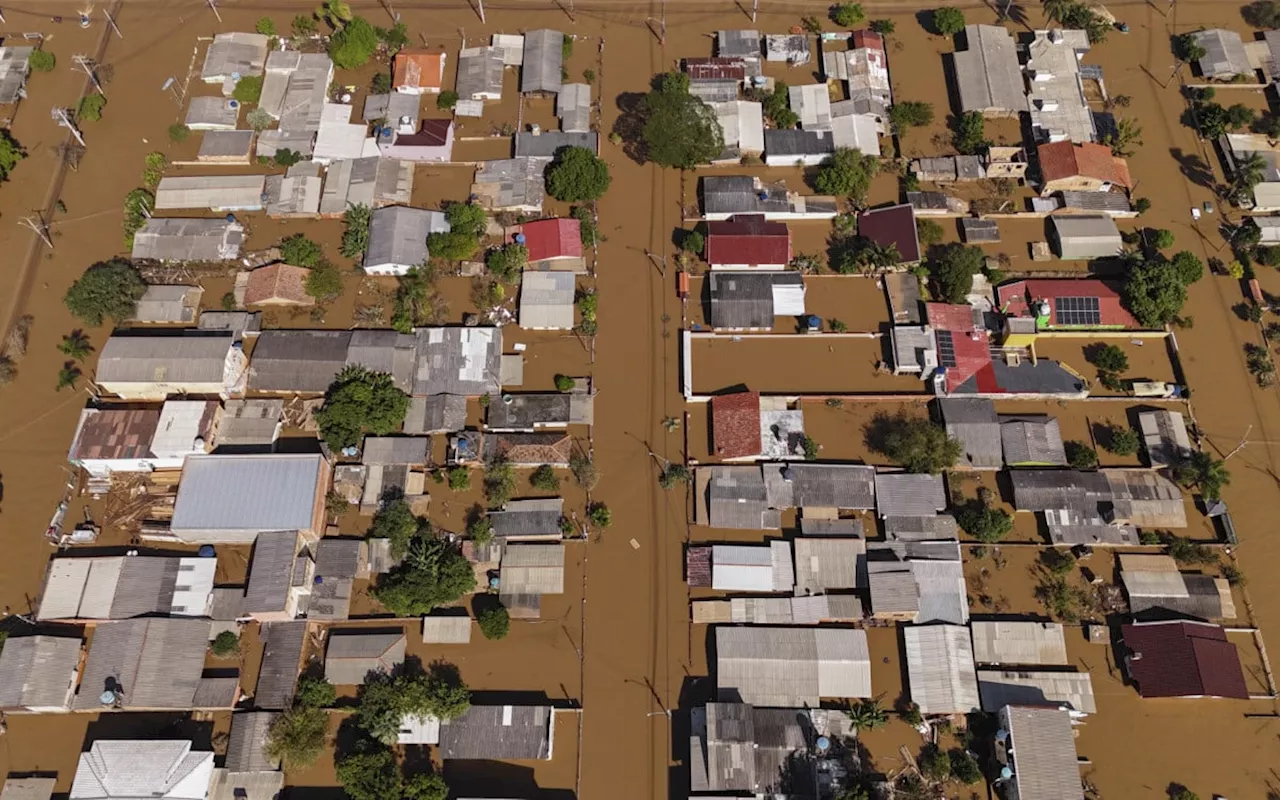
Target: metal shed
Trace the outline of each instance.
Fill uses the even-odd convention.
[[[519,326],[527,330],[571,330],[575,323],[575,275],[570,272],[553,272],[525,271],[521,282],[519,316]]]
[[[504,72],[504,49],[497,46],[466,48],[459,52],[456,91],[461,100],[501,100]]]
[[[246,165],[250,163],[255,135],[254,130],[208,130],[204,135],[197,156],[197,162],[208,163]]]
[[[268,53],[269,37],[263,34],[243,32],[230,32],[216,35],[207,50],[201,73],[202,80],[207,83],[222,83],[230,79],[238,80],[239,77],[262,75]]]
[[[227,176],[179,177],[171,176],[162,178],[155,193],[155,210],[194,209],[205,208],[215,211],[253,211],[262,210],[264,203],[265,175],[232,175]]]
[[[185,125],[192,130],[213,131],[233,131],[236,127],[240,109],[239,101],[218,96],[192,97],[185,120]]]
[[[1057,215],[1050,218],[1052,240],[1059,257],[1065,260],[1087,260],[1116,257],[1122,251],[1123,243],[1118,229],[1112,217],[1101,215]]]
[[[968,628],[957,625],[915,626],[902,627],[905,644],[910,698],[924,715],[965,714],[980,710],[981,704],[978,688],[973,654]]]

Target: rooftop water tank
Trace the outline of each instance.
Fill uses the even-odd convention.
[[[215,549],[213,545],[205,544],[198,549],[198,556],[201,558],[211,558],[215,557]]]
[[[522,233],[518,233],[513,236],[514,242],[518,244],[525,244],[527,240],[525,235]]]

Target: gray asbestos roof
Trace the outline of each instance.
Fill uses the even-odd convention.
[[[976,672],[983,711],[995,713],[1005,706],[1049,706],[1066,707],[1083,714],[1094,714],[1097,710],[1089,673],[1066,670],[1028,672],[1024,671],[984,670]]]
[[[240,107],[237,101],[229,100],[220,96],[192,97],[184,123],[188,127],[194,130],[230,130],[236,128]]]
[[[515,157],[552,158],[564,147],[580,147],[588,149],[593,153],[599,153],[598,132],[589,132],[544,131],[538,134],[523,132],[517,133],[515,139]]]
[[[860,510],[871,509],[874,505],[876,477],[873,466],[801,463],[778,464],[769,463],[762,466],[763,475],[769,507],[774,509],[801,508],[830,508]]]
[[[500,539],[513,539],[534,537],[541,538],[557,538],[561,536],[560,521],[562,514],[563,500],[559,498],[509,501],[501,511],[489,511],[488,518],[492,525],[494,537]]]
[[[466,427],[467,403],[466,397],[455,395],[435,395],[428,397],[414,397],[410,399],[409,407],[404,424],[404,432],[408,434],[424,434],[459,431]]]
[[[432,327],[417,329],[417,363],[413,385],[413,395],[450,394],[468,396],[477,396],[500,391],[499,372],[502,349],[502,330],[495,327]]]
[[[150,218],[135,235],[131,257],[136,260],[147,259],[162,261],[182,261],[211,262],[238,258],[244,239],[244,228],[241,224],[220,219]]]
[[[928,516],[946,509],[946,494],[941,476],[935,475],[900,473],[882,473],[875,476],[875,487],[878,514],[883,517],[896,516]]]
[[[1018,60],[1014,39],[1005,28],[991,25],[967,25],[964,31],[968,49],[954,53],[955,78],[959,89],[961,111],[967,112],[992,110],[1007,113],[1017,113],[1025,107],[1023,80]]]
[[[714,466],[699,468],[709,470],[707,506],[709,519],[701,522],[717,528],[756,530],[779,528],[781,523],[778,511],[771,509],[767,500],[766,485],[760,468],[753,466]]]
[[[209,620],[148,618],[112,622],[97,625],[86,660],[80,692],[72,703],[75,710],[93,710],[101,707],[100,696],[107,688],[119,692],[123,707],[130,709],[191,709],[200,684],[208,642]]]
[[[439,748],[442,759],[503,760],[535,760],[551,758],[555,711],[551,706],[481,706],[473,705],[460,717],[441,723]]]
[[[298,535],[293,529],[261,532],[254,543],[245,597],[244,610],[246,614],[279,613],[286,609],[288,596],[293,583],[295,560],[299,551]]]
[[[501,561],[501,577],[500,596],[525,596],[564,593],[564,571],[565,545],[558,543],[545,543],[512,544],[505,546]]]
[[[219,383],[223,381],[226,360],[232,345],[232,337],[228,335],[172,335],[120,336],[109,337],[100,351],[96,379],[99,384],[126,383]]]
[[[931,514],[918,516],[888,516],[883,518],[883,522],[886,539],[893,541],[921,541],[957,538],[958,527],[954,517],[949,514]]]
[[[409,117],[415,125],[420,115],[420,109],[423,96],[418,94],[392,92],[387,94],[371,94],[366,98],[362,112],[362,119],[367,122],[372,122],[380,119],[393,126],[403,117]]]
[[[256,455],[193,455],[186,459],[170,526],[175,534],[212,542],[250,542],[262,530],[310,530],[313,525],[313,514],[317,499],[329,488],[321,483],[325,471],[322,455],[260,454]]]
[[[307,623],[302,621],[265,623],[262,627],[263,655],[253,702],[256,708],[276,710],[288,708],[291,704],[294,692],[307,632]]]
[[[137,304],[133,317],[135,321],[155,323],[194,323],[203,289],[198,286],[166,285],[150,285]]]
[[[821,698],[863,698],[872,696],[870,658],[865,631],[852,629],[808,628],[720,627],[716,629],[716,679],[720,700],[761,706],[794,708],[818,706]]]
[[[345,331],[269,330],[262,333],[254,349],[250,367],[249,388],[256,391],[312,393],[317,394],[324,393],[347,362],[348,348],[354,332]]]
[[[221,768],[213,770],[213,778],[210,784],[207,800],[278,800],[283,789],[284,773],[280,771],[260,772],[234,772]]]
[[[1025,416],[1000,416],[1000,433],[1005,461],[1011,466],[1068,466],[1057,418],[1045,415]]]
[[[245,335],[256,336],[261,329],[261,311],[245,312],[205,311],[200,314],[197,323],[197,329],[203,331],[215,331],[231,333],[237,341]]]
[[[266,213],[271,216],[312,215],[319,213],[323,182],[320,165],[312,162],[299,162],[289,167],[284,175],[268,175],[265,186],[266,199]]]
[[[1069,663],[1063,626],[1058,623],[1018,621],[972,621],[971,628],[975,662],[981,664],[1024,665],[1059,665]]]
[[[281,716],[277,712],[250,712],[232,714],[225,764],[227,769],[233,772],[275,771],[279,765],[268,758],[264,750],[268,732],[274,721]]]
[[[524,50],[520,89],[521,93],[542,92],[558,93],[561,84],[561,71],[563,60],[562,48],[565,34],[554,30],[540,29],[524,33]]]
[[[487,161],[478,166],[471,191],[485,207],[493,210],[518,209],[541,210],[545,194],[543,174],[548,163],[546,159],[532,158],[517,158]]]
[[[205,82],[221,82],[234,74],[244,77],[262,75],[268,52],[269,37],[263,34],[242,32],[216,34],[207,51],[201,74]]]
[[[1003,465],[1000,428],[993,402],[987,399],[943,398],[938,401],[947,434],[959,440],[964,447],[957,465],[979,468],[998,468]]]
[[[771,158],[777,156],[794,156],[798,158],[805,156],[833,154],[835,150],[834,138],[829,130],[766,129],[764,133],[766,155]]]
[[[1192,450],[1182,413],[1163,410],[1141,412],[1138,416],[1139,424],[1148,458],[1153,467],[1170,466],[1190,457]]]
[[[381,437],[367,436],[363,442],[362,463],[366,465],[422,465],[429,461],[430,437],[389,436]]]
[[[971,643],[968,628],[957,625],[913,626],[902,627],[906,651],[910,697],[924,715],[978,712],[981,706]]]
[[[865,540],[858,538],[819,537],[800,537],[793,540],[795,568],[795,590],[798,595],[821,594],[830,591],[855,590],[865,585]]]
[[[20,97],[25,96],[24,88],[26,80],[30,70],[28,60],[35,47],[0,47],[0,104],[11,104],[16,102]]]
[[[562,130],[568,132],[587,132],[590,128],[591,96],[591,88],[589,84],[583,83],[569,83],[562,85],[558,94],[556,104],[556,114],[561,120]]]
[[[363,264],[366,269],[382,267],[392,265],[408,268],[425,264],[428,256],[426,238],[432,227],[432,217],[442,212],[399,206],[376,209],[370,217],[368,245]]]
[[[390,374],[396,386],[408,394],[412,390],[413,373],[417,355],[417,338],[411,334],[405,334],[390,330],[353,330],[347,350],[346,365],[360,365],[368,370]]]
[[[39,635],[9,638],[0,652],[0,708],[46,708],[63,709],[69,706],[81,650],[81,638],[65,638]]]
[[[519,306],[519,326],[528,330],[569,330],[574,327],[575,315],[574,301],[576,290],[575,275],[570,272],[547,272],[525,271],[521,282]]]
[[[254,130],[211,130],[204,134],[196,160],[213,162],[236,161],[247,162],[252,151],[255,134]]]
[[[760,32],[755,30],[722,30],[717,32],[717,56],[725,57],[759,58],[762,53]]]
[[[283,408],[283,401],[278,399],[258,399],[254,400],[233,400],[225,402],[222,419],[219,423],[216,442],[218,447],[268,446],[278,438]]]
[[[3,789],[0,793],[0,800],[50,800],[56,785],[56,778],[50,777],[35,777],[23,778],[11,777],[3,782]]]
[[[1074,738],[1075,734],[1069,714],[1064,710],[1021,706],[1011,706],[1001,712],[1001,724],[1007,728],[1010,740],[1017,743],[1012,759],[1017,796],[1023,800],[1082,800],[1081,776]]]
[[[404,632],[371,632],[333,631],[330,635],[325,661],[325,678],[336,685],[357,685],[364,682],[369,672],[382,672],[390,674],[404,661],[407,642]]]
[[[265,191],[265,175],[214,175],[210,176],[169,176],[162,178],[155,194],[155,209],[160,210],[207,208],[213,210],[258,210],[262,208]]]
[[[462,100],[500,96],[502,92],[504,69],[504,50],[499,47],[479,47],[462,49],[459,53],[456,92]]]
[[[556,393],[517,394],[492,397],[488,406],[486,427],[497,430],[532,430],[536,427],[555,425],[586,424],[591,423],[591,411],[593,396],[584,394]]]
[[[1192,34],[1195,40],[1204,50],[1206,55],[1197,62],[1203,76],[1207,78],[1227,78],[1237,75],[1247,75],[1252,76],[1253,72],[1249,58],[1240,35],[1236,32],[1222,29],[1210,29],[1196,32]]]
[[[340,215],[351,205],[364,205],[375,208],[387,205],[405,205],[411,201],[414,173],[414,163],[397,159],[372,156],[363,158],[335,161],[326,166],[326,177],[320,202],[320,214],[325,215]]]

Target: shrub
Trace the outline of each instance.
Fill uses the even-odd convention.
[[[254,76],[250,75],[241,77],[234,88],[232,97],[242,103],[257,103],[261,96],[263,81],[263,76]]]
[[[236,300],[234,292],[228,291],[221,297],[220,304],[223,311],[234,311],[236,307]]]
[[[536,468],[530,476],[529,483],[535,488],[540,490],[553,492],[559,490],[560,486],[560,481],[552,467],[546,463]]]
[[[557,390],[561,392],[569,392],[575,387],[576,382],[572,377],[561,374],[557,374],[554,379],[554,383]]]
[[[478,516],[469,523],[467,529],[467,535],[473,542],[476,547],[485,547],[493,540],[493,529],[491,520],[487,516]]]
[[[1246,23],[1255,28],[1272,29],[1280,27],[1280,3],[1275,0],[1256,0],[1242,8],[1241,13]]]
[[[610,527],[612,520],[611,510],[604,504],[598,502],[590,505],[587,511],[587,519],[595,528],[604,529]]]
[[[304,291],[310,296],[321,302],[330,302],[342,295],[343,289],[343,283],[341,271],[328,261],[324,261],[310,269],[304,284]]]
[[[848,148],[839,148],[821,167],[815,179],[814,186],[822,194],[849,197],[858,203],[864,198],[872,180],[879,170],[879,161],[875,157],[863,155],[859,150]]]
[[[323,251],[320,245],[301,234],[295,234],[282,240],[279,245],[281,260],[290,265],[306,267],[316,267],[323,258]]]
[[[1150,232],[1150,242],[1152,247],[1159,250],[1163,250],[1172,247],[1175,242],[1174,234],[1167,229],[1148,229]]]
[[[953,144],[960,153],[973,155],[981,153],[988,145],[985,135],[985,120],[981,112],[968,112],[952,120],[953,136]]]
[[[296,15],[291,23],[291,31],[294,36],[301,37],[309,36],[315,34],[317,27],[316,19],[311,16],[303,15]]]
[[[1100,344],[1086,348],[1085,357],[1088,362],[1102,371],[1113,373],[1124,373],[1130,368],[1125,351],[1116,345],[1108,344]]]
[[[891,19],[872,20],[869,24],[869,28],[873,31],[883,36],[886,36],[895,32],[896,28],[896,23]]]
[[[1041,552],[1039,560],[1042,565],[1054,575],[1063,576],[1073,571],[1077,563],[1076,557],[1069,551],[1060,550],[1055,548],[1051,548]]]
[[[662,489],[670,489],[682,484],[687,484],[691,478],[691,474],[689,470],[686,466],[672,463],[668,465],[659,476],[659,484]]]
[[[12,137],[9,131],[0,129],[0,181],[7,180],[10,173],[17,164],[27,156],[26,150]]]
[[[959,509],[956,515],[957,524],[968,533],[984,543],[992,544],[999,541],[1013,529],[1013,517],[1002,509],[991,507],[979,502],[969,504]]]
[[[129,262],[121,258],[93,264],[70,286],[64,296],[64,302],[70,312],[90,326],[98,326],[108,319],[118,322],[131,318],[135,311],[137,302],[145,292],[146,286],[138,270]]]
[[[345,257],[356,259],[362,258],[367,250],[369,239],[369,228],[371,213],[370,207],[364,204],[349,205],[342,216],[345,228],[341,239],[340,252]]]
[[[437,96],[436,105],[439,110],[449,110],[454,108],[459,100],[459,96],[456,91],[448,90],[444,90]]]
[[[485,467],[483,485],[486,498],[490,508],[499,508],[504,505],[514,493],[515,487],[515,478],[514,471],[510,464],[504,461],[495,461]]]
[[[964,30],[966,22],[962,11],[956,8],[944,6],[933,10],[931,15],[933,24],[936,30],[943,35],[954,35]]]
[[[1151,202],[1148,198],[1142,197],[1134,200],[1133,205],[1134,210],[1139,214],[1143,214],[1150,210],[1151,206]]]
[[[583,453],[576,451],[570,456],[570,469],[579,485],[585,490],[590,491],[597,485],[600,477],[599,471],[592,460]]]
[[[1137,453],[1141,444],[1141,440],[1137,432],[1127,426],[1123,427],[1113,425],[1108,428],[1106,437],[1103,443],[1104,449],[1113,454],[1123,456],[1129,456]]]
[[[125,248],[132,250],[135,233],[145,224],[149,213],[154,207],[154,196],[147,189],[137,188],[127,194],[124,203],[125,214],[123,223]]]
[[[507,610],[500,602],[484,607],[477,615],[477,623],[482,633],[486,639],[495,640],[503,639],[508,635],[510,627],[510,618]]]
[[[108,101],[102,93],[93,93],[82,98],[79,104],[76,115],[78,120],[87,121],[97,121],[101,119],[103,109]]]
[[[831,14],[832,19],[838,26],[849,28],[856,26],[865,18],[865,13],[861,5],[857,3],[841,3],[833,7]]]
[[[490,273],[499,280],[512,284],[518,280],[522,271],[528,263],[528,249],[526,245],[512,243],[490,251],[486,260],[486,265]]]
[[[390,92],[392,88],[392,82],[391,75],[383,70],[375,73],[371,81],[371,92],[375,94],[385,94]]]
[[[447,480],[449,488],[454,491],[467,491],[471,488],[470,471],[468,468],[461,466],[456,466],[449,469],[447,473]]]
[[[332,706],[336,701],[336,688],[324,678],[308,675],[304,675],[299,678],[294,696],[294,705],[299,707],[320,708],[326,708]]]
[[[951,762],[948,754],[934,745],[926,745],[919,760],[921,772],[935,782],[945,782],[951,778]]]
[[[904,132],[910,128],[928,126],[933,120],[934,114],[932,105],[926,102],[914,101],[901,101],[890,107],[889,116],[892,127],[900,132]]]
[[[927,247],[940,243],[944,235],[944,231],[941,225],[932,220],[926,219],[917,219],[916,224],[919,241],[921,245]]]
[[[226,658],[239,653],[240,644],[239,637],[235,632],[227,630],[219,633],[212,642],[210,648],[214,656],[218,658]]]
[[[302,706],[287,711],[277,718],[270,727],[264,749],[269,757],[281,761],[286,768],[294,769],[308,766],[316,761],[325,746],[328,716],[324,710],[316,707]]]
[[[142,177],[143,184],[150,189],[154,189],[159,183],[163,176],[163,172],[168,165],[167,157],[163,153],[153,152],[145,156]]]
[[[274,21],[269,17],[262,17],[255,23],[255,31],[260,34],[265,35],[269,37],[273,37],[277,35],[277,30]]]
[[[556,158],[547,171],[546,190],[553,198],[566,202],[590,202],[603,196],[611,184],[611,177],[607,163],[595,155],[591,150],[581,147],[567,147],[558,152]]]
[[[168,129],[168,136],[171,142],[176,143],[180,143],[189,138],[191,131],[184,123],[172,123]]]
[[[271,159],[276,166],[285,167],[289,167],[303,160],[303,155],[297,151],[286,148],[279,148]]]
[[[1169,555],[1176,561],[1182,564],[1201,564],[1205,565],[1217,563],[1219,557],[1212,549],[1204,545],[1196,544],[1187,538],[1174,536],[1168,539]]]
[[[56,67],[56,58],[54,54],[50,52],[42,50],[34,50],[28,58],[28,64],[32,72],[50,72]]]
[[[949,755],[950,761],[950,770],[952,777],[967,785],[975,785],[982,781],[983,777],[981,769],[977,759],[966,751],[957,749],[951,751]]]
[[[265,109],[259,108],[255,108],[246,114],[246,122],[252,130],[259,132],[266,130],[274,123],[274,119]]]
[[[594,83],[596,78],[596,73],[591,69],[583,69],[582,76],[585,82],[589,84]]]
[[[1095,469],[1098,465],[1098,459],[1096,451],[1081,442],[1069,441],[1064,444],[1064,450],[1069,464],[1073,469],[1082,470],[1088,470]]]

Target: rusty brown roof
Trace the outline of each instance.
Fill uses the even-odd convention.
[[[305,288],[310,269],[282,264],[274,264],[256,269],[250,272],[243,303],[249,305],[275,303],[301,305],[315,305],[315,299],[306,293]]]
[[[150,447],[158,427],[161,414],[161,409],[108,409],[87,409],[82,413],[80,425],[69,454],[70,461],[146,458],[152,455]]]

